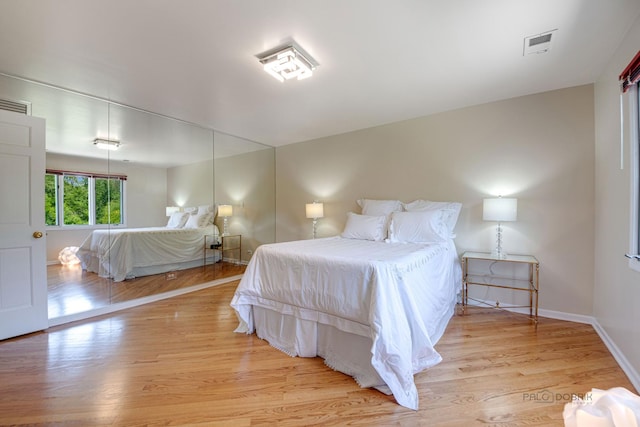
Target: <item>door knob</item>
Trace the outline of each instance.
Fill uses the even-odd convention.
[[[43,233],[40,231],[36,231],[33,233],[33,237],[37,239],[41,238],[42,236],[43,238]]]

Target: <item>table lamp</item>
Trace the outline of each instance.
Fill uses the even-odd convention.
[[[219,205],[218,208],[218,215],[223,218],[223,234],[221,235],[225,236],[229,235],[228,226],[228,217],[232,216],[233,212],[233,210],[232,205]]]
[[[517,198],[505,198],[499,197],[497,198],[488,198],[483,200],[483,220],[488,221],[493,221],[497,222],[496,237],[496,246],[492,253],[492,255],[500,259],[505,259],[507,256],[502,247],[502,222],[516,221],[517,217]]]
[[[324,217],[323,210],[323,203],[315,202],[306,204],[306,218],[313,219],[313,238],[315,239],[316,237],[317,219]]]

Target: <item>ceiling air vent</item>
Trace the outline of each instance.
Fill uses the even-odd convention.
[[[524,42],[524,46],[523,55],[526,56],[532,54],[539,54],[548,52],[550,50],[552,42],[555,38],[555,34],[558,29],[547,31],[547,32],[531,36],[525,37]]]
[[[22,101],[15,101],[4,99],[0,99],[0,109],[29,115],[31,114],[31,107],[30,103]]]

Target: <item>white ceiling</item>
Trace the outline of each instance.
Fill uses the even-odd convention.
[[[279,146],[497,100],[594,82],[640,11],[640,0],[165,0],[0,0],[0,71],[130,105],[273,146]],[[320,64],[312,79],[280,83],[263,71],[255,55],[293,39]],[[557,28],[551,52],[523,57],[523,38]],[[73,113],[68,113],[65,120],[74,121]]]

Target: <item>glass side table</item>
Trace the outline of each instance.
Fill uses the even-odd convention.
[[[462,263],[462,275],[463,279],[462,300],[462,311],[465,312],[469,299],[494,308],[504,309],[497,300],[494,305],[478,300],[469,297],[468,290],[471,285],[508,289],[525,292],[529,292],[529,305],[524,305],[510,306],[506,308],[529,308],[529,317],[537,326],[538,318],[539,276],[539,262],[533,255],[508,255],[504,258],[498,258],[490,253],[465,251],[462,255],[461,259]],[[495,283],[495,276],[491,273],[485,276],[489,278],[489,281],[480,282],[474,279],[474,274],[469,274],[469,264],[475,261],[488,261],[498,263],[519,263],[528,265],[528,271],[527,286],[521,286],[506,284]],[[510,279],[515,282],[519,279]]]

